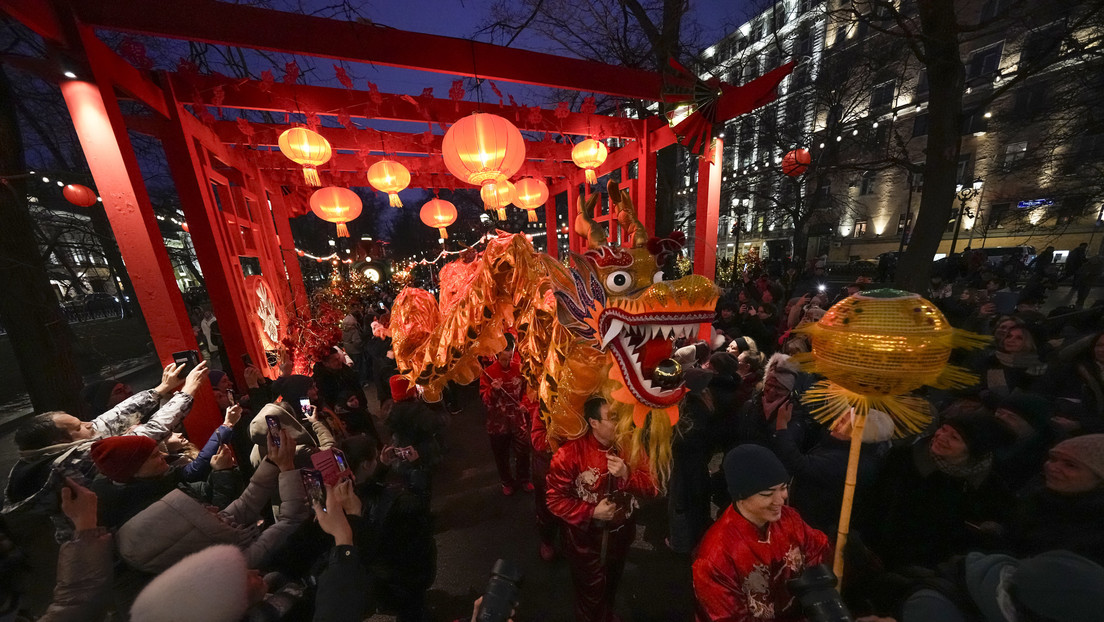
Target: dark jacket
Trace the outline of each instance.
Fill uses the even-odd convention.
[[[371,583],[360,554],[356,546],[335,546],[328,555],[328,563],[317,579],[317,590],[315,601],[314,622],[359,622],[365,618],[370,596]]]
[[[1104,565],[1104,487],[1099,487],[1094,491],[1080,495],[1062,495],[1049,490],[1039,482],[1025,492],[1019,500],[1015,516],[1008,533],[1009,543],[1014,554],[1021,557],[1031,556],[1049,550],[1064,549],[1078,554]]]

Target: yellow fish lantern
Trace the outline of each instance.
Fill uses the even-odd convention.
[[[970,386],[979,380],[966,369],[948,364],[953,348],[981,348],[990,338],[953,328],[936,305],[916,294],[892,289],[878,289],[853,295],[832,306],[819,321],[795,330],[810,336],[813,351],[797,356],[805,370],[822,375],[825,379],[806,392],[803,401],[816,404],[814,414],[823,421],[831,420],[853,409],[864,416],[870,407],[889,413],[898,425],[898,431],[919,432],[930,416],[926,402],[906,395],[924,386],[947,389]]]

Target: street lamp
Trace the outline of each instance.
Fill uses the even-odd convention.
[[[954,255],[955,250],[962,222],[963,216],[966,215],[973,219],[977,215],[967,207],[967,203],[979,194],[983,185],[983,180],[979,177],[969,187],[959,184],[956,187],[956,196],[960,203],[960,208],[957,216],[955,228],[948,256],[949,257]]]

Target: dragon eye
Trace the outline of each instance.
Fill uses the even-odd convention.
[[[605,282],[607,289],[615,293],[621,293],[631,288],[633,284],[633,280],[631,274],[626,271],[617,271],[608,275]]]

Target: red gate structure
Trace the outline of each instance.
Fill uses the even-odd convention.
[[[199,118],[206,107],[272,112],[276,119],[306,113],[359,119],[421,122],[442,128],[476,110],[506,117],[522,131],[614,139],[621,144],[597,171],[599,177],[619,170],[622,188],[629,189],[645,227],[655,226],[656,152],[677,140],[663,118],[641,119],[417,96],[182,73],[153,73],[135,68],[99,39],[100,30],[288,53],[656,101],[662,96],[661,74],[453,38],[207,0],[175,0],[151,4],[141,0],[0,0],[0,8],[41,36],[54,52],[44,65],[60,85],[162,362],[175,351],[197,348],[193,333],[128,135],[128,129],[156,136],[162,142],[236,378],[243,378],[241,356],[246,353],[270,376],[276,372],[265,365],[265,351],[276,346],[288,317],[309,312],[288,218],[305,212],[307,192],[299,169],[275,150],[276,138],[289,124],[251,124],[248,134],[235,122]],[[322,170],[337,183],[365,186],[366,154],[385,152],[407,165],[412,175],[411,187],[460,186],[444,167],[439,133],[406,134],[349,128],[319,127],[334,149],[334,157]],[[567,195],[569,223],[574,223],[580,193],[590,193],[582,171],[571,163],[570,144],[527,140],[527,162],[519,174],[544,178],[551,190],[545,209],[548,253],[557,254],[556,195]],[[700,160],[694,243],[695,272],[712,277],[714,271],[720,195],[722,140],[716,139]],[[204,438],[222,421],[211,394],[203,391],[186,423],[191,438]],[[128,117],[120,110],[119,97],[144,103],[148,114]],[[620,233],[606,206],[599,220],[609,222],[611,238]],[[578,236],[571,236],[571,250],[581,250]]]

